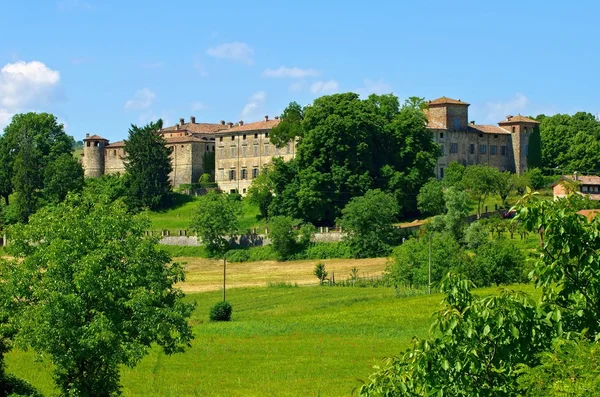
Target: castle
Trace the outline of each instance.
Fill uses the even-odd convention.
[[[245,194],[252,181],[274,157],[282,157],[285,161],[295,157],[295,141],[290,142],[286,147],[278,148],[269,142],[269,131],[280,123],[278,116],[271,120],[267,115],[263,121],[248,123],[241,121],[237,123],[197,123],[194,116],[186,123],[183,117],[178,124],[159,131],[172,151],[171,157],[173,168],[170,178],[174,186],[196,182],[205,171],[203,163],[208,153],[214,152],[214,179],[223,191]],[[442,155],[438,160],[435,172],[438,178],[443,178],[445,168],[453,161],[466,165],[483,164],[520,174],[526,171],[529,137],[539,122],[523,116],[508,116],[496,125],[480,125],[468,121],[468,103],[445,97],[427,101],[428,128],[432,132],[433,138],[441,147]],[[126,156],[123,141],[111,143],[100,136],[86,134],[82,161],[86,177],[97,177],[110,173],[123,173]]]

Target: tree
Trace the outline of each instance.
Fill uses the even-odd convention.
[[[542,146],[541,139],[540,126],[536,125],[533,130],[529,137],[528,141],[527,164],[528,168],[542,168]]]
[[[498,172],[495,179],[495,191],[500,197],[502,201],[502,205],[506,207],[506,201],[508,197],[515,187],[515,176],[508,171]]]
[[[490,238],[489,239],[490,232],[489,228],[480,221],[475,221],[469,225],[465,232],[464,237],[465,242],[469,249],[476,249],[481,246],[488,243]]]
[[[545,180],[544,176],[542,172],[539,168],[530,168],[525,174],[528,182],[528,186],[536,190],[540,189],[545,187]]]
[[[284,147],[288,143],[294,140],[302,137],[302,121],[304,117],[304,110],[297,102],[291,102],[281,115],[281,120],[279,124],[270,131],[270,142],[280,148]]]
[[[313,273],[318,278],[321,285],[323,284],[328,274],[323,263],[317,263],[315,266]]]
[[[465,225],[465,218],[468,214],[470,204],[468,196],[465,191],[460,190],[454,186],[445,191],[444,196],[446,204],[446,213],[443,217],[443,223],[445,226],[445,230],[451,233],[457,241],[462,241]]]
[[[11,122],[4,130],[4,134],[0,139],[0,192],[8,206],[8,196],[13,192],[13,180],[17,171],[15,164],[22,145],[25,139],[31,147],[32,156],[35,160],[35,167],[25,172],[32,174],[34,185],[31,190],[42,189],[43,174],[47,165],[63,154],[72,154],[74,142],[73,138],[65,133],[63,124],[59,124],[55,116],[51,114],[30,112],[30,113],[14,115]]]
[[[360,396],[517,396],[519,389],[517,368],[521,365],[536,365],[538,360],[538,354],[548,348],[554,335],[554,322],[523,292],[504,291],[499,295],[476,297],[470,291],[471,283],[451,273],[441,283],[441,290],[445,293],[444,306],[437,312],[428,339],[414,338],[410,346],[403,355],[387,359],[359,390]]]
[[[476,165],[466,167],[463,179],[463,184],[472,195],[477,202],[477,217],[481,216],[483,204],[489,195],[489,194],[493,193],[497,185],[496,181],[497,181],[499,172],[497,169],[489,166]]]
[[[42,185],[40,181],[41,177],[39,171],[40,166],[39,159],[36,155],[32,142],[32,137],[25,133],[21,135],[22,140],[13,165],[14,174],[11,182],[15,192],[15,201],[13,205],[15,208],[16,221],[24,223],[28,221],[30,215],[33,214],[37,207],[38,197],[36,188]]]
[[[420,212],[426,215],[438,215],[443,213],[445,209],[445,202],[442,182],[432,177],[427,183],[422,186],[417,197],[417,205]]]
[[[84,170],[78,161],[71,155],[67,154],[63,154],[47,166],[44,172],[44,195],[47,200],[51,202],[56,203],[63,201],[69,192],[80,192],[84,184]]]
[[[127,188],[125,185],[125,178],[119,174],[114,174],[106,174],[99,178],[86,178],[84,181],[83,195],[87,200],[108,203],[124,198],[127,192]]]
[[[309,225],[304,224],[300,221],[294,220],[290,217],[280,216],[272,218],[269,223],[270,230],[269,237],[271,241],[271,245],[279,260],[286,260],[302,250],[307,246],[315,229]]]
[[[198,201],[198,206],[191,223],[190,228],[194,230],[212,255],[222,255],[229,249],[229,238],[234,237],[238,230],[239,224],[238,216],[241,214],[241,201],[233,200],[228,199],[227,195],[213,191],[209,191],[206,195],[200,197]]]
[[[262,172],[253,180],[251,185],[248,189],[247,195],[249,202],[257,206],[263,219],[268,219],[269,215],[269,207],[273,199],[273,185],[268,173],[268,167],[263,169]]]
[[[519,247],[509,240],[499,239],[481,245],[476,249],[472,264],[470,271],[465,275],[479,287],[485,287],[493,284],[497,285],[514,283],[526,281],[524,275],[525,259],[524,254]]]
[[[458,162],[451,162],[448,166],[444,171],[444,177],[442,181],[445,187],[456,187],[460,186],[464,175],[466,167]]]
[[[344,239],[350,247],[355,257],[374,257],[386,255],[389,251],[391,246],[396,241],[396,234],[393,224],[398,211],[398,207],[392,195],[378,189],[368,191],[363,197],[354,197],[342,211],[342,216],[338,222],[345,234]]]
[[[55,206],[47,206],[31,217],[28,225],[11,227],[9,252],[16,259],[9,264],[10,270],[7,279],[18,307],[11,321],[18,330],[17,342],[50,357],[54,366],[54,380],[62,395],[93,396],[111,396],[120,394],[120,369],[123,364],[132,367],[144,357],[153,344],[161,346],[166,354],[183,351],[194,337],[187,322],[194,306],[183,301],[183,293],[173,285],[184,280],[184,271],[180,264],[172,264],[169,255],[155,247],[159,239],[145,236],[149,222],[139,217],[133,217],[121,203],[96,203],[74,196]]]
[[[207,174],[211,176],[211,181],[209,182],[214,182],[215,168],[215,152],[213,151],[207,151],[203,154],[202,161],[202,168],[204,173]]]
[[[170,157],[171,149],[166,147],[166,141],[158,132],[162,127],[162,119],[154,123],[150,123],[143,127],[131,125],[128,138],[125,142],[125,150],[127,157],[125,164],[125,182],[128,189],[127,196],[127,202],[130,207],[136,209],[148,208],[153,209],[159,208],[165,205],[171,194],[171,183],[168,177],[172,170]]]

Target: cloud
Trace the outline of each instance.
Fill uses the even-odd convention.
[[[5,125],[15,113],[30,110],[35,107],[47,104],[56,100],[59,95],[60,73],[47,67],[44,63],[37,61],[28,62],[18,61],[18,62],[6,64],[0,71],[0,126]]]
[[[266,93],[263,91],[259,91],[251,96],[248,102],[244,107],[241,113],[241,117],[257,117],[258,110],[261,110],[263,105],[266,100]]]
[[[208,106],[201,102],[194,102],[191,107],[193,111],[202,111],[208,109]]]
[[[522,93],[516,93],[516,95],[511,99],[507,101],[489,102],[484,105],[484,114],[487,122],[497,122],[504,119],[508,115],[513,115],[516,113],[520,113],[525,112],[531,101]]]
[[[248,44],[241,42],[232,42],[230,43],[225,43],[215,47],[208,48],[206,52],[209,56],[221,59],[226,59],[250,65],[254,64],[254,51]]]
[[[362,97],[367,97],[372,94],[376,94],[379,95],[384,94],[388,94],[392,92],[392,87],[381,79],[377,81],[372,80],[368,79],[364,79],[364,86],[360,88],[356,89],[356,94],[357,93]]]
[[[137,91],[134,99],[128,100],[125,104],[125,109],[131,110],[136,109],[147,109],[151,107],[154,102],[156,98],[156,94],[146,87],[142,89]]]
[[[208,77],[209,74],[203,63],[199,61],[194,61],[193,68],[198,72],[201,77]]]
[[[338,82],[334,80],[328,81],[319,81],[312,84],[309,90],[314,94],[324,95],[338,92],[339,88]]]
[[[303,69],[296,67],[292,67],[290,68],[283,66],[276,69],[267,68],[263,73],[263,76],[267,77],[278,78],[301,78],[314,76],[318,76],[321,74],[318,70],[310,68],[311,69]]]

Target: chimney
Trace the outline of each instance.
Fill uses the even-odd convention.
[[[88,133],[86,133],[86,138],[89,138],[90,136],[90,134]]]
[[[220,123],[220,124],[224,126],[225,124],[225,120],[221,120]]]
[[[180,118],[180,123],[181,125],[185,124],[185,119],[184,118]]]
[[[176,124],[175,129],[178,130],[179,130],[180,126],[179,124]]]
[[[471,125],[475,125],[475,121],[473,120],[471,121],[470,122]]]
[[[230,123],[227,123],[230,129],[231,128],[233,127],[233,122],[228,122]]]
[[[191,116],[190,118],[190,122],[193,124],[197,123],[196,122],[196,120],[195,116]]]
[[[574,179],[575,181],[579,181],[578,177],[578,173],[576,170],[574,173]]]
[[[269,117],[267,114],[265,117],[265,121],[269,121]]]
[[[242,120],[240,120],[239,123],[240,126],[243,126],[244,125],[244,121]]]
[[[276,116],[274,117],[276,121],[277,120],[279,119],[279,116]]]
[[[511,115],[507,115],[506,117],[507,121],[510,121],[511,120],[513,116]]]

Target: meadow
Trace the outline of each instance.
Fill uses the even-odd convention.
[[[196,278],[205,278],[206,285],[212,284],[212,291],[187,294],[186,299],[198,304],[190,321],[195,337],[191,348],[182,354],[167,356],[155,347],[135,368],[122,368],[122,383],[124,396],[346,396],[373,372],[372,367],[386,357],[397,354],[405,349],[413,336],[427,336],[432,314],[440,307],[442,296],[438,294],[402,297],[392,288],[350,288],[319,286],[293,286],[307,276],[305,270],[295,270],[296,276],[275,276],[287,267],[304,267],[297,263],[288,262],[269,269],[271,287],[237,288],[228,289],[227,298],[234,308],[232,321],[228,323],[213,323],[208,321],[209,308],[222,298],[218,264],[207,261],[207,269],[189,267],[187,283],[181,286],[188,291],[196,289]],[[47,396],[55,393],[52,385],[51,364],[45,359],[37,359],[34,352],[16,350],[6,356],[8,371],[29,381]],[[237,268],[238,284],[233,266],[230,287],[241,286],[255,279],[248,263],[248,268]],[[500,288],[488,288],[478,292],[482,294],[496,293]],[[217,270],[213,276],[206,270],[212,266]],[[532,286],[515,286],[532,292]],[[367,264],[353,263],[347,264],[365,268]],[[370,266],[384,266],[382,260]],[[309,271],[309,263],[304,268]]]

